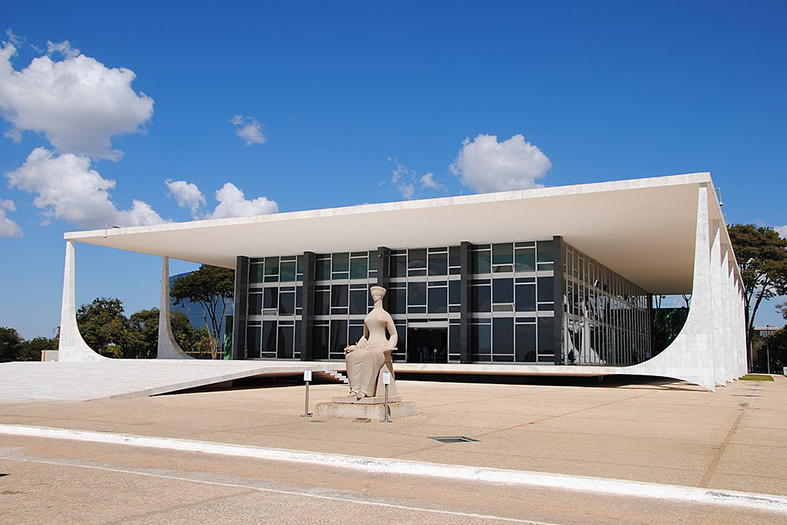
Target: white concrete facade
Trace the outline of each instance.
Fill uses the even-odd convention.
[[[668,348],[655,357],[636,365],[621,367],[521,365],[529,370],[543,369],[546,375],[592,375],[621,374],[660,376],[688,381],[712,390],[746,374],[745,338],[741,278],[710,175],[703,173],[667,177],[384,204],[303,212],[65,234],[67,245],[61,327],[61,361],[72,361],[104,359],[86,346],[76,327],[74,295],[74,241],[163,256],[158,356],[162,358],[187,358],[173,338],[169,318],[168,257],[233,268],[236,256],[262,257],[270,255],[343,250],[354,251],[374,246],[407,247],[450,243],[551,237],[557,234],[652,294],[692,293],[692,303],[684,328]],[[462,365],[484,368],[491,365]],[[501,373],[510,366],[499,366]],[[265,243],[251,241],[266,238]]]

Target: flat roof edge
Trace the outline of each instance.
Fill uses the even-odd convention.
[[[575,185],[543,187],[511,191],[454,196],[415,200],[368,204],[250,216],[180,222],[169,222],[155,225],[124,227],[111,227],[100,229],[64,232],[64,240],[74,240],[130,234],[222,227],[248,224],[331,217],[370,213],[382,213],[403,210],[425,209],[456,205],[466,205],[586,194],[708,183],[713,183],[709,172],[694,173],[591,183]]]

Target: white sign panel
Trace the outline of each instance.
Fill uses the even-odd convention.
[[[306,369],[308,370],[304,370],[304,381],[308,382],[312,381],[312,370]]]
[[[383,384],[386,385],[390,385],[391,376],[390,372],[383,372]]]

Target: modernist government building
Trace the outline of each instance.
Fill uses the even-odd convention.
[[[74,285],[75,243],[86,243],[163,257],[161,325],[159,331],[159,358],[187,357],[173,340],[168,317],[169,258],[236,269],[232,346],[233,359],[325,361],[343,360],[346,343],[358,341],[363,332],[363,320],[372,305],[368,288],[377,284],[389,290],[383,302],[394,319],[400,341],[393,358],[398,368],[484,374],[579,375],[636,374],[688,380],[711,390],[746,373],[741,279],[713,183],[708,172],[683,175],[340,208],[68,233],[59,359],[64,361],[101,359],[82,341],[75,322]],[[666,349],[653,347],[653,295],[692,294],[691,307],[682,330]]]

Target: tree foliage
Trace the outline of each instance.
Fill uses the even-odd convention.
[[[22,339],[14,328],[0,327],[0,362],[7,362],[19,360],[23,350]]]
[[[205,265],[202,265],[198,270],[178,279],[173,283],[170,293],[175,300],[176,304],[182,304],[187,300],[196,303],[201,306],[208,332],[211,355],[214,360],[217,356],[218,346],[221,339],[222,329],[225,317],[227,300],[233,298],[234,284],[234,270]]]
[[[81,306],[77,313],[77,321],[80,332],[88,345],[97,352],[108,357],[135,359],[154,359],[157,355],[159,310],[154,308],[137,312],[126,318],[120,299],[98,298],[89,304]],[[182,312],[174,312],[171,317],[171,323],[175,339],[184,351],[199,350],[203,344],[204,334],[191,325],[186,314]]]
[[[736,224],[728,228],[743,282],[747,343],[751,364],[751,352],[754,333],[754,322],[757,311],[763,301],[787,293],[787,240],[783,239],[773,228],[757,226],[752,224]]]

